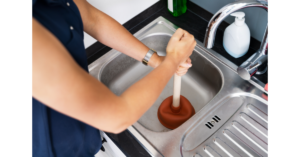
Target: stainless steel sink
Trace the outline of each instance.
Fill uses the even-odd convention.
[[[187,98],[191,103],[193,105],[196,112],[203,108],[220,90],[222,85],[222,78],[220,73],[216,66],[195,52],[191,56],[192,61],[194,65],[182,79],[182,87],[181,94]],[[103,68],[99,75],[99,80],[101,81],[116,94],[119,95],[124,92],[127,88],[149,73],[152,69],[133,59],[124,54],[120,54],[107,64]],[[170,131],[166,128],[158,121],[157,112],[159,107],[163,100],[172,95],[173,85],[173,78],[172,78],[162,92],[159,97],[153,105],[138,121],[141,125],[148,129],[152,131],[160,132],[165,131]],[[148,36],[140,40],[144,43],[144,44],[158,51],[158,54],[165,56],[166,54],[165,50],[170,39],[170,35],[165,35],[155,34],[157,35]]]
[[[218,147],[221,152],[216,152],[216,148],[209,141],[211,138],[226,141],[219,133],[225,130],[230,130],[231,124],[233,120],[240,123],[233,123],[245,126],[249,130],[248,126],[263,126],[263,128],[267,128],[267,122],[253,124],[248,121],[239,121],[235,118],[240,116],[241,112],[248,113],[242,109],[248,108],[250,103],[256,109],[263,111],[264,118],[267,121],[267,101],[261,98],[264,91],[258,80],[245,81],[238,76],[236,70],[237,66],[215,52],[204,48],[202,43],[197,40],[197,45],[191,56],[193,66],[182,78],[182,87],[181,94],[187,98],[195,108],[196,114],[176,129],[172,130],[166,128],[158,122],[157,111],[159,106],[163,100],[172,94],[173,86],[173,79],[170,80],[157,100],[149,110],[132,126],[128,129],[138,140],[145,149],[153,156],[164,156],[168,157],[193,156],[197,153],[202,156],[210,156],[209,154],[214,153],[221,156],[223,154],[228,156],[226,149]],[[130,86],[149,73],[153,68],[145,66],[141,63],[115,50],[112,50],[88,66],[91,74],[102,82],[117,95],[121,94]],[[151,48],[155,49],[159,55],[166,55],[165,49],[170,38],[177,28],[177,27],[164,18],[160,17],[155,20],[136,33],[134,35],[146,45]],[[240,156],[245,150],[254,156],[267,156],[267,130],[260,130],[254,127],[248,136],[236,137],[242,139],[247,139],[247,142],[243,141],[234,141],[235,143],[244,142],[241,147],[233,147],[240,150],[231,150]],[[259,122],[261,121],[256,119],[257,117],[251,118]],[[256,141],[254,146],[250,144],[254,142],[252,141]],[[208,151],[207,149],[213,149],[213,152]],[[249,136],[255,138],[249,140]],[[217,116],[221,120],[216,119]],[[242,135],[247,134],[243,132]]]

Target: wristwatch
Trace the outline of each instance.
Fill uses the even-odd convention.
[[[158,53],[154,50],[152,49],[149,49],[149,50],[142,61],[143,64],[147,66],[149,61],[151,57],[154,53]]]

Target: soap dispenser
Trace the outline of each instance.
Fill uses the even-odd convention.
[[[238,58],[246,54],[248,51],[250,43],[250,31],[248,27],[245,22],[245,17],[244,19],[245,13],[243,12],[235,12],[229,15],[234,16],[235,16],[235,22],[233,23],[225,29],[223,40],[223,45],[225,49],[232,57],[237,58]]]
[[[168,0],[168,9],[171,14],[175,17],[176,17],[185,13],[187,9],[187,4],[186,6],[187,0]]]

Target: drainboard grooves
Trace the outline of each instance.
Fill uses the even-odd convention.
[[[230,149],[228,149],[227,148],[228,152],[230,152],[229,150],[233,149],[231,150],[233,150],[232,152],[234,152],[239,155],[234,155],[234,157],[239,156],[243,157],[248,155],[242,150],[241,150],[239,146],[237,145],[227,137],[226,136],[228,135],[222,134],[220,135],[224,135],[219,138],[222,142],[226,143],[225,144],[225,149],[227,145]],[[233,156],[234,153],[232,153]]]
[[[234,128],[233,132],[238,138],[246,143],[250,147],[261,154],[267,153],[267,147],[266,143],[265,143],[259,139],[242,126],[241,124],[235,121],[232,124],[233,128]],[[262,151],[264,152],[261,152]]]
[[[266,123],[268,123],[268,119],[267,121],[268,115],[261,110],[251,104],[248,104],[247,107],[250,111]]]
[[[226,157],[231,157],[227,155],[226,150],[224,150],[224,149],[221,145],[221,147],[217,145],[218,144],[214,142],[214,139],[213,142],[212,141],[209,145],[210,148],[211,146],[211,149],[215,151],[219,156]]]
[[[199,157],[209,157],[211,156],[207,154],[205,149],[203,148],[205,147],[200,147],[202,148],[198,147],[201,148],[197,150],[197,154],[201,156]],[[189,156],[188,156],[186,157],[191,157]],[[194,157],[194,156],[193,155],[193,157]]]
[[[256,116],[254,113],[248,111],[247,113],[246,111],[246,116],[247,116],[252,119],[256,123],[264,128],[268,131],[269,131],[269,124],[264,121]]]
[[[267,132],[267,128],[266,128],[261,124],[256,121],[252,118],[248,117],[250,116],[243,112],[240,114],[240,118],[254,129],[264,136],[264,137],[268,138]]]
[[[255,157],[253,156],[258,156],[262,157],[262,155],[257,152],[253,149],[246,144],[248,143],[246,143],[240,139],[233,133],[230,130],[226,129],[225,129],[223,133],[225,137],[229,139],[229,141],[230,141],[235,145],[242,151],[239,151],[244,153],[243,157],[246,156]],[[254,154],[256,155],[251,155]]]
[[[207,144],[204,148],[205,153],[206,153],[211,157],[223,157],[221,155],[216,152],[213,148],[208,145]]]
[[[222,151],[226,153],[229,157],[238,157],[238,156],[242,157],[241,155],[236,152],[233,148],[221,139],[218,137],[217,136],[214,140],[214,142],[221,150],[222,148]]]

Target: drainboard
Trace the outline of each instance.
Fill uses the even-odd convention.
[[[170,80],[157,100],[152,106],[138,121],[128,128],[129,131],[152,156],[158,157],[162,156],[171,157],[193,157],[196,153],[202,156],[228,156],[228,152],[232,152],[233,156],[238,155],[243,156],[248,153],[254,156],[267,156],[267,108],[266,101],[262,101],[261,95],[264,93],[258,85],[250,81],[245,81],[238,76],[235,70],[238,67],[212,50],[207,50],[200,41],[196,40],[197,44],[191,56],[193,66],[189,70],[187,74],[182,77],[182,89],[181,94],[189,100],[197,113],[176,129],[170,130],[161,125],[157,117],[157,111],[159,106],[163,100],[172,94],[173,86],[173,78]],[[115,50],[111,50],[91,64],[89,66],[90,74],[106,85],[109,89],[117,95],[121,94],[130,86],[145,76],[153,69]],[[133,35],[147,46],[156,50],[158,54],[164,56],[166,47],[169,40],[172,35],[176,31],[177,27],[162,17],[160,17],[153,21]]]
[[[268,122],[267,118],[268,114],[267,101],[252,94],[247,94],[237,95],[237,94],[228,97],[220,101],[220,103],[214,111],[210,112],[212,115],[217,114],[221,120],[217,121],[211,118],[213,116],[208,116],[191,129],[183,139],[182,148],[182,156],[187,157],[193,156],[195,154],[203,156],[229,156],[234,157],[238,156],[242,157],[247,156],[268,156]],[[208,127],[204,124],[208,122],[213,123],[212,126]],[[220,111],[223,110],[223,113]]]

